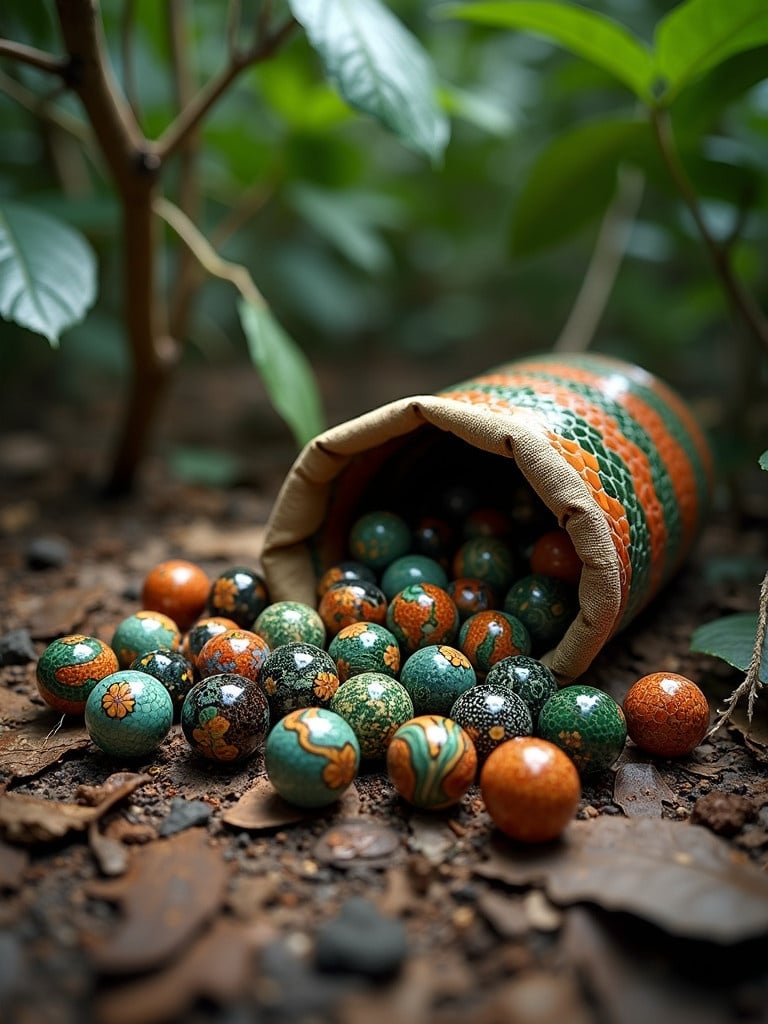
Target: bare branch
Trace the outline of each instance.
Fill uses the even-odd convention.
[[[291,34],[297,26],[297,22],[291,17],[270,36],[243,54],[233,56],[228,65],[215,77],[208,81],[168,127],[155,144],[154,151],[161,164],[177,151],[190,132],[194,131],[210,110],[245,68],[269,58]]]
[[[62,129],[87,146],[92,147],[94,140],[88,125],[67,111],[52,105],[48,97],[42,97],[27,88],[10,76],[0,70],[0,91],[8,96],[35,116]]]
[[[135,0],[124,0],[120,31],[120,42],[123,78],[123,83],[126,99],[137,121],[140,122],[140,111],[134,61],[133,44],[135,25]]]
[[[70,59],[57,56],[27,45],[6,39],[0,39],[0,58],[8,58],[46,72],[66,78],[71,74],[72,68]]]

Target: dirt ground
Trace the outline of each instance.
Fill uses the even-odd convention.
[[[313,814],[297,812],[271,799],[259,755],[235,771],[212,767],[194,758],[177,726],[156,756],[139,765],[118,763],[97,751],[78,721],[60,718],[36,696],[34,661],[54,636],[78,631],[109,639],[118,621],[138,608],[142,576],[164,557],[189,557],[213,575],[233,564],[258,564],[263,525],[292,455],[290,442],[265,411],[243,424],[224,402],[213,441],[236,441],[241,468],[229,487],[215,488],[175,480],[161,455],[178,422],[184,443],[212,442],[194,417],[205,381],[193,378],[178,388],[137,496],[105,505],[93,487],[93,467],[104,454],[103,408],[46,411],[34,429],[19,420],[0,447],[0,792],[35,799],[0,809],[0,1020],[22,1024],[292,1021],[385,1022],[577,1024],[768,1021],[768,779],[768,711],[761,707],[750,727],[743,713],[681,761],[652,760],[629,743],[617,765],[585,788],[576,819],[560,842],[524,849],[496,834],[475,787],[455,809],[429,814],[405,806],[380,768],[367,766],[340,804]],[[754,611],[766,559],[768,505],[758,472],[737,513],[723,492],[692,559],[659,599],[605,649],[584,679],[621,699],[635,678],[661,668],[689,674],[706,690],[713,713],[741,676],[714,659],[688,651],[695,626],[733,611]],[[371,391],[356,394],[360,412],[376,397]]]

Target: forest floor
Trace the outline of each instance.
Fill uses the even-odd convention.
[[[528,1024],[667,1024],[768,1021],[768,709],[759,706],[751,726],[742,712],[681,761],[653,760],[629,743],[616,766],[585,788],[577,815],[560,842],[522,848],[496,834],[475,787],[454,809],[430,814],[405,806],[380,768],[366,766],[339,805],[309,815],[283,805],[265,788],[261,756],[234,770],[216,769],[194,758],[177,725],[156,756],[139,765],[118,763],[97,751],[79,721],[60,718],[37,697],[34,662],[51,638],[76,631],[109,639],[118,621],[138,608],[142,577],[167,557],[189,558],[213,575],[233,564],[258,564],[263,526],[292,454],[280,434],[260,447],[247,437],[241,477],[222,489],[179,481],[151,459],[138,495],[106,505],[91,487],[94,451],[103,440],[96,411],[74,441],[72,422],[49,414],[37,431],[11,432],[0,445],[0,817],[0,1021],[27,1024],[283,1021],[452,1024],[524,1021]],[[766,497],[754,493],[737,519],[721,501],[686,568],[633,624],[606,647],[582,681],[603,687],[619,701],[637,677],[660,668],[697,679],[715,712],[741,676],[717,660],[688,651],[694,628],[731,611],[754,611],[768,546]],[[33,799],[4,806],[2,793]]]

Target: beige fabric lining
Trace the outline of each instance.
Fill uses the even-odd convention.
[[[582,675],[615,629],[621,605],[620,567],[606,519],[578,472],[557,454],[547,438],[546,420],[533,410],[519,410],[508,416],[460,401],[436,396],[415,396],[395,401],[323,432],[304,448],[284,481],[267,524],[262,562],[271,600],[298,600],[315,606],[316,575],[309,541],[330,528],[326,520],[334,487],[357,459],[350,475],[369,480],[381,461],[381,447],[428,424],[453,434],[472,446],[513,460],[529,484],[556,517],[559,524],[567,530],[584,565],[579,590],[580,611],[559,644],[544,657],[563,685]]]

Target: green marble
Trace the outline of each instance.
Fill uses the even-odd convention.
[[[265,767],[268,779],[281,797],[291,803],[303,807],[312,808],[326,806],[338,800],[350,786],[358,771],[360,760],[360,747],[354,730],[341,716],[326,708],[310,707],[292,711],[276,723],[268,737],[265,747]]]
[[[389,676],[376,672],[365,672],[355,676],[340,686],[330,702],[330,709],[346,720],[352,728],[359,742],[362,758],[372,760],[384,758],[390,740],[396,729],[414,716],[414,707],[408,692],[404,686]]]
[[[118,660],[113,650],[100,639],[80,634],[71,634],[52,641],[45,649],[39,659],[36,668],[36,679],[39,692],[48,705],[62,713],[82,715],[88,696],[99,680],[119,669]]]
[[[381,570],[397,558],[407,553],[411,545],[411,532],[406,522],[400,516],[387,511],[377,510],[364,514],[355,520],[349,533],[349,552],[352,558],[376,570]]]
[[[195,681],[194,668],[181,652],[167,649],[159,649],[140,656],[131,663],[130,668],[150,675],[159,680],[169,692],[174,706],[174,716],[178,720],[184,699]]]
[[[526,627],[531,637],[533,650],[543,651],[557,644],[576,615],[578,604],[576,589],[562,580],[540,574],[530,574],[516,581],[507,592],[503,604],[504,611],[517,617]]]
[[[543,707],[538,718],[537,735],[557,745],[570,756],[581,775],[592,775],[608,769],[617,759],[624,748],[627,733],[625,718],[621,707],[604,691],[587,685],[577,684],[565,687],[549,698]]]
[[[396,559],[387,566],[383,573],[381,580],[381,588],[389,601],[401,590],[412,583],[428,582],[444,589],[448,586],[448,578],[445,570],[435,559],[419,554],[407,554]]]
[[[185,738],[197,754],[211,761],[229,763],[243,760],[254,754],[265,740],[271,720],[267,696],[258,684],[236,673],[224,673],[203,678],[191,688],[184,701],[181,713],[181,724]]]
[[[476,673],[466,656],[456,648],[446,645],[432,645],[417,650],[406,659],[400,674],[400,681],[410,695],[416,715],[429,714],[448,715],[451,708],[457,697],[477,682]]]
[[[518,736],[530,736],[533,732],[533,722],[530,710],[522,698],[507,686],[486,681],[470,688],[459,696],[450,709],[449,716],[464,728],[474,743],[479,761],[484,761],[494,748],[501,743]]]
[[[329,645],[328,651],[335,663],[341,683],[363,672],[379,672],[394,678],[399,675],[401,661],[400,650],[395,636],[385,627],[375,623],[365,622],[358,622],[345,627],[335,636]]]
[[[500,660],[491,667],[486,676],[485,682],[510,686],[524,701],[530,710],[535,728],[542,708],[548,699],[558,691],[558,683],[552,671],[540,661],[527,655],[517,655]]]
[[[169,733],[173,722],[173,704],[169,692],[159,680],[141,671],[125,669],[113,673],[98,682],[89,695],[85,708],[85,724],[92,741],[109,756],[120,758],[141,758],[153,753]]]
[[[274,649],[263,665],[259,678],[259,683],[267,695],[273,723],[291,711],[312,706],[327,708],[340,683],[334,660],[328,652],[317,646],[308,643],[299,642],[284,644]]]
[[[514,580],[516,568],[514,552],[508,544],[496,537],[479,536],[471,538],[463,543],[455,555],[453,562],[453,577],[458,578],[469,577],[483,581],[498,595],[502,595]]]
[[[252,627],[253,631],[264,639],[272,651],[284,644],[302,642],[320,647],[325,646],[326,628],[317,610],[302,602],[290,601],[280,601],[269,605],[258,617]]]
[[[115,629],[110,645],[116,654],[121,668],[127,668],[141,655],[157,649],[167,649],[178,650],[181,644],[182,636],[178,626],[170,617],[159,612],[148,610],[141,610],[122,620]]]

